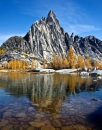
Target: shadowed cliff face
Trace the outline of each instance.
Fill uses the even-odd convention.
[[[9,39],[4,43],[3,43],[2,47],[7,50],[17,50],[18,52],[22,52],[22,51],[34,54],[34,56],[38,58],[39,59],[44,58],[48,60],[49,61],[53,58],[53,54],[55,53],[60,56],[61,56],[62,53],[66,55],[70,46],[74,46],[73,47],[77,55],[79,54],[83,56],[83,57],[88,56],[94,59],[98,59],[101,60],[102,56],[102,41],[101,41],[93,36],[88,36],[84,38],[78,36],[74,36],[74,32],[70,37],[68,33],[65,33],[64,29],[60,26],[59,22],[56,17],[56,15],[52,12],[54,11],[50,11],[48,14],[47,18],[42,18],[41,20],[37,21],[33,24],[28,32],[25,36],[24,38],[15,36],[16,37],[12,37]]]
[[[84,38],[77,36],[75,36],[74,39],[73,46],[76,52],[76,53],[81,55],[88,56],[94,59],[97,58],[95,59],[100,59],[101,61],[102,55],[102,41],[101,41],[93,36],[88,36]]]

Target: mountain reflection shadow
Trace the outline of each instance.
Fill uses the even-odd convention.
[[[78,93],[82,91],[90,91],[95,90],[90,88],[95,87],[98,85],[92,85],[93,81],[92,83],[91,77],[83,78],[77,75],[57,74],[42,74],[24,73],[10,73],[6,74],[2,73],[1,75],[0,73],[0,86],[4,87],[6,90],[10,95],[18,97],[26,95],[32,102],[37,109],[44,112],[49,113],[54,116],[57,117],[62,105],[63,100],[65,100],[67,95]]]

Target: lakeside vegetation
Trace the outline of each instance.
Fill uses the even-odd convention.
[[[5,49],[4,51],[0,46],[0,54],[4,54],[5,53]]]
[[[76,55],[72,47],[71,46],[68,52],[68,54],[66,57],[63,53],[62,56],[63,57],[60,57],[55,54],[54,55],[53,61],[50,63],[50,67],[56,69],[62,69],[71,68],[69,69],[80,68],[81,69],[86,67],[87,68],[91,69],[96,67],[100,69],[102,69],[102,61],[100,62],[97,60],[93,60],[89,57],[84,58],[80,55],[76,56]]]
[[[42,64],[43,68],[52,68],[56,70],[61,69],[68,69],[81,68],[79,69],[86,68],[91,69],[96,67],[97,68],[102,69],[102,61],[99,62],[98,60],[93,60],[89,57],[85,57],[84,59],[81,55],[76,56],[76,55],[72,47],[70,47],[68,53],[68,54],[66,57],[63,53],[62,56],[59,56],[55,54],[53,56],[53,60],[49,63],[48,64],[46,59],[43,59]],[[12,69],[17,70],[15,69],[22,70],[33,69],[37,67],[35,64],[35,59],[30,63],[25,60],[20,60],[14,59],[12,60],[4,63],[3,66],[0,66],[1,71],[3,69],[9,69],[14,70]],[[5,52],[1,47],[0,50],[0,54],[4,54]]]

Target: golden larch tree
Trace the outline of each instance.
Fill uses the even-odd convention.
[[[77,64],[77,59],[73,49],[74,48],[70,47],[68,53],[67,59],[69,64],[69,68],[75,68],[76,62]]]
[[[53,56],[53,67],[56,69],[58,69],[58,59],[55,53]]]
[[[100,65],[98,61],[96,59],[94,62],[94,67],[99,67]]]
[[[101,69],[102,71],[102,62],[101,60],[99,67],[99,69]]]
[[[83,68],[85,66],[85,62],[82,56],[80,55],[78,55],[77,64],[78,69],[79,68]]]
[[[69,66],[68,60],[65,58],[63,61],[63,68],[68,68]]]
[[[35,64],[33,60],[32,62],[31,67],[33,70],[35,68]]]
[[[58,69],[62,69],[63,67],[63,61],[61,57],[59,57],[58,60]]]
[[[27,69],[29,65],[29,63],[28,62],[15,59],[11,61],[8,63],[8,68],[11,69],[25,69],[26,68]]]
[[[4,54],[5,53],[5,49],[4,51],[0,46],[0,54]]]
[[[46,68],[46,64],[47,62],[45,58],[43,60],[43,68],[45,69]]]
[[[90,57],[87,57],[85,61],[85,64],[87,68],[92,68],[91,61]]]

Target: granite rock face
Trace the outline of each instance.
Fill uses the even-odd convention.
[[[92,59],[96,59],[101,60],[102,56],[102,41],[101,41],[93,36],[88,36],[84,38],[82,37],[76,36],[75,37],[73,32],[71,35],[71,36],[67,33],[64,30],[60,25],[58,19],[57,21],[56,15],[52,12],[54,11],[50,11],[48,14],[47,18],[42,18],[41,20],[37,21],[33,24],[28,32],[24,37],[20,37],[16,36],[9,38],[4,44],[3,42],[2,48],[3,48],[7,51],[6,53],[7,55],[9,51],[15,51],[20,54],[20,53],[24,52],[28,54],[32,54],[35,57],[41,60],[44,58],[48,60],[46,61],[51,61],[52,57],[53,59],[53,54],[55,53],[59,56],[61,56],[63,52],[63,54],[67,55],[69,47],[72,46],[73,46],[74,49],[77,56],[78,54],[82,55],[84,57],[88,56],[92,58]]]
[[[19,36],[14,36],[10,38],[5,42],[3,43],[2,47],[8,51],[12,51],[17,50],[20,52],[25,51],[26,52],[30,50],[29,46],[27,42],[23,37]]]
[[[92,59],[96,59],[101,60],[102,56],[102,41],[101,41],[93,36],[88,36],[84,38],[77,36],[76,37],[75,35],[74,40],[72,45],[75,50],[76,54],[78,55],[79,54],[85,57],[88,56],[92,58]]]
[[[59,22],[56,18],[55,13],[54,15],[53,11],[50,11],[47,18],[43,18],[39,21],[35,22],[31,27],[29,31],[26,35],[25,38],[30,46],[32,54],[33,53],[38,57],[43,57],[49,60],[52,58],[54,53],[58,54],[59,55],[63,54],[62,53],[66,54],[67,52],[67,48],[65,40],[65,33],[63,29],[62,27],[61,29]]]

